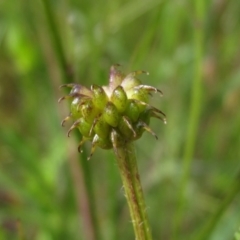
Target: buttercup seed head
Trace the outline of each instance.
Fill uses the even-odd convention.
[[[143,71],[136,71],[126,75],[118,70],[119,65],[114,65],[110,68],[109,85],[101,87],[93,84],[90,89],[79,84],[68,84],[60,86],[62,87],[70,87],[71,89],[70,94],[59,99],[59,102],[65,99],[71,99],[70,114],[62,121],[62,125],[71,118],[74,122],[68,132],[68,136],[72,130],[76,128],[79,130],[82,135],[82,140],[79,145],[78,150],[80,151],[82,144],[86,141],[92,141],[92,146],[90,157],[91,157],[97,147],[105,149],[117,148],[120,147],[127,142],[131,142],[140,138],[144,131],[147,131],[157,138],[156,134],[150,129],[149,125],[151,116],[159,119],[166,123],[165,114],[148,103],[150,97],[152,93],[158,93],[163,94],[160,90],[154,87],[142,84],[140,80],[136,78],[138,74],[147,73]]]

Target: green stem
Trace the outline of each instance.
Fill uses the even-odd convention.
[[[143,195],[142,187],[140,181],[137,164],[136,159],[135,149],[132,143],[126,143],[123,147],[119,147],[115,149],[115,153],[120,172],[125,191],[126,196],[127,200],[134,229],[136,240],[151,240],[152,238],[148,220],[146,211],[146,207]]]

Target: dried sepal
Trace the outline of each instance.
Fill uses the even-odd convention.
[[[70,137],[70,134],[76,127],[77,129],[80,119],[75,122],[73,124],[70,128],[67,133],[67,136]]]
[[[72,84],[64,84],[60,86],[60,88],[67,87],[71,88],[70,94],[71,93],[77,93],[85,95],[92,97],[92,91],[86,87],[82,85],[78,84],[70,83]]]
[[[61,123],[61,126],[64,127],[65,122],[66,122],[71,119],[71,113],[63,119]]]
[[[120,64],[116,64],[112,66],[111,66],[110,70],[109,83],[109,87],[112,91],[113,90],[118,86],[120,85],[122,81],[124,76],[118,69],[120,66]]]
[[[147,131],[151,134],[158,140],[158,138],[156,134],[155,135],[155,131],[154,133],[149,126],[144,122],[143,121],[139,121],[138,123],[138,127],[139,127]]]
[[[167,121],[165,117],[162,117],[156,114],[156,112],[151,112],[151,117],[157,118],[161,120],[161,122],[162,120],[164,124],[167,124]]]
[[[78,147],[78,152],[82,152],[81,148],[84,143],[89,140],[89,138],[83,137],[81,141],[79,142]]]
[[[133,88],[138,90],[141,89],[147,90],[146,91],[149,93],[153,92],[156,93],[160,93],[160,96],[164,96],[163,95],[162,91],[154,87],[146,85],[139,85]]]
[[[130,139],[135,138],[137,135],[137,133],[136,133],[132,124],[130,120],[127,116],[123,116],[120,121],[119,124],[119,129],[121,129],[121,135],[122,133],[124,137]]]

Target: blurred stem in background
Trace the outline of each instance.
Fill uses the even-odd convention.
[[[232,202],[233,200],[240,191],[240,171],[239,171],[236,177],[235,179],[234,177],[234,181],[230,186],[230,188],[226,196],[218,206],[217,206],[215,211],[209,219],[209,220],[205,222],[202,228],[199,232],[196,232],[192,239],[197,240],[202,240],[209,239],[210,236],[213,230],[221,218],[223,214]]]
[[[52,39],[53,47],[55,51],[56,56],[59,63],[60,70],[62,74],[64,83],[68,83],[72,81],[73,80],[73,76],[72,72],[71,67],[68,62],[65,54],[64,51],[60,36],[60,34],[58,30],[58,26],[56,23],[56,22],[51,4],[52,3],[47,0],[42,0],[45,12],[50,34]]]
[[[70,165],[74,164],[74,166],[70,166],[75,181],[80,179],[83,174],[84,185],[81,184],[82,190],[76,189],[78,205],[81,209],[80,210],[82,222],[84,226],[83,228],[86,239],[92,240],[97,239],[101,239],[98,224],[96,213],[95,197],[94,194],[92,177],[90,165],[87,163],[86,158],[79,157],[80,168],[79,166],[76,170],[75,161],[69,160]],[[46,20],[48,25],[50,34],[52,39],[52,42],[62,75],[62,82],[67,83],[72,82],[73,78],[72,66],[68,62],[66,55],[65,55],[60,35],[59,30],[50,1],[46,0],[42,0],[43,5],[46,16]],[[75,188],[79,187],[79,183],[75,182],[74,183]],[[75,135],[78,140],[79,138],[77,132]],[[82,196],[87,196],[81,198],[79,192],[81,192]],[[78,173],[75,171],[78,170]],[[71,153],[69,156],[71,157]]]
[[[203,52],[204,23],[205,5],[203,0],[197,0],[194,2],[195,12],[194,31],[193,35],[194,40],[195,62],[194,77],[192,85],[190,104],[190,111],[189,116],[187,133],[185,146],[183,158],[183,168],[180,183],[177,209],[174,221],[174,228],[173,232],[175,240],[176,238],[177,240],[181,226],[181,222],[183,219],[183,213],[185,205],[185,200],[186,192],[188,187],[190,171],[191,166],[194,154],[196,139],[198,131],[199,121],[201,109],[202,95],[202,76],[203,68],[202,70]]]

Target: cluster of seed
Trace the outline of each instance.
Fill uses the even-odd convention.
[[[68,132],[68,137],[73,129],[78,128],[82,135],[82,140],[79,144],[78,149],[80,151],[82,144],[87,141],[92,141],[91,157],[97,146],[104,149],[109,149],[123,146],[127,142],[131,142],[141,137],[141,136],[145,130],[149,132],[158,139],[156,135],[148,126],[151,117],[159,118],[166,124],[165,114],[156,108],[148,104],[149,98],[153,92],[163,94],[160,90],[154,87],[146,85],[142,85],[140,80],[135,77],[138,75],[144,73],[149,74],[143,71],[136,71],[125,75],[118,70],[118,65],[113,65],[110,69],[110,74],[109,85],[101,87],[93,84],[90,89],[79,84],[65,84],[60,87],[70,87],[71,91],[70,94],[59,99],[59,102],[65,99],[72,99],[70,114],[62,121],[62,127],[67,120],[72,119],[74,122]]]

